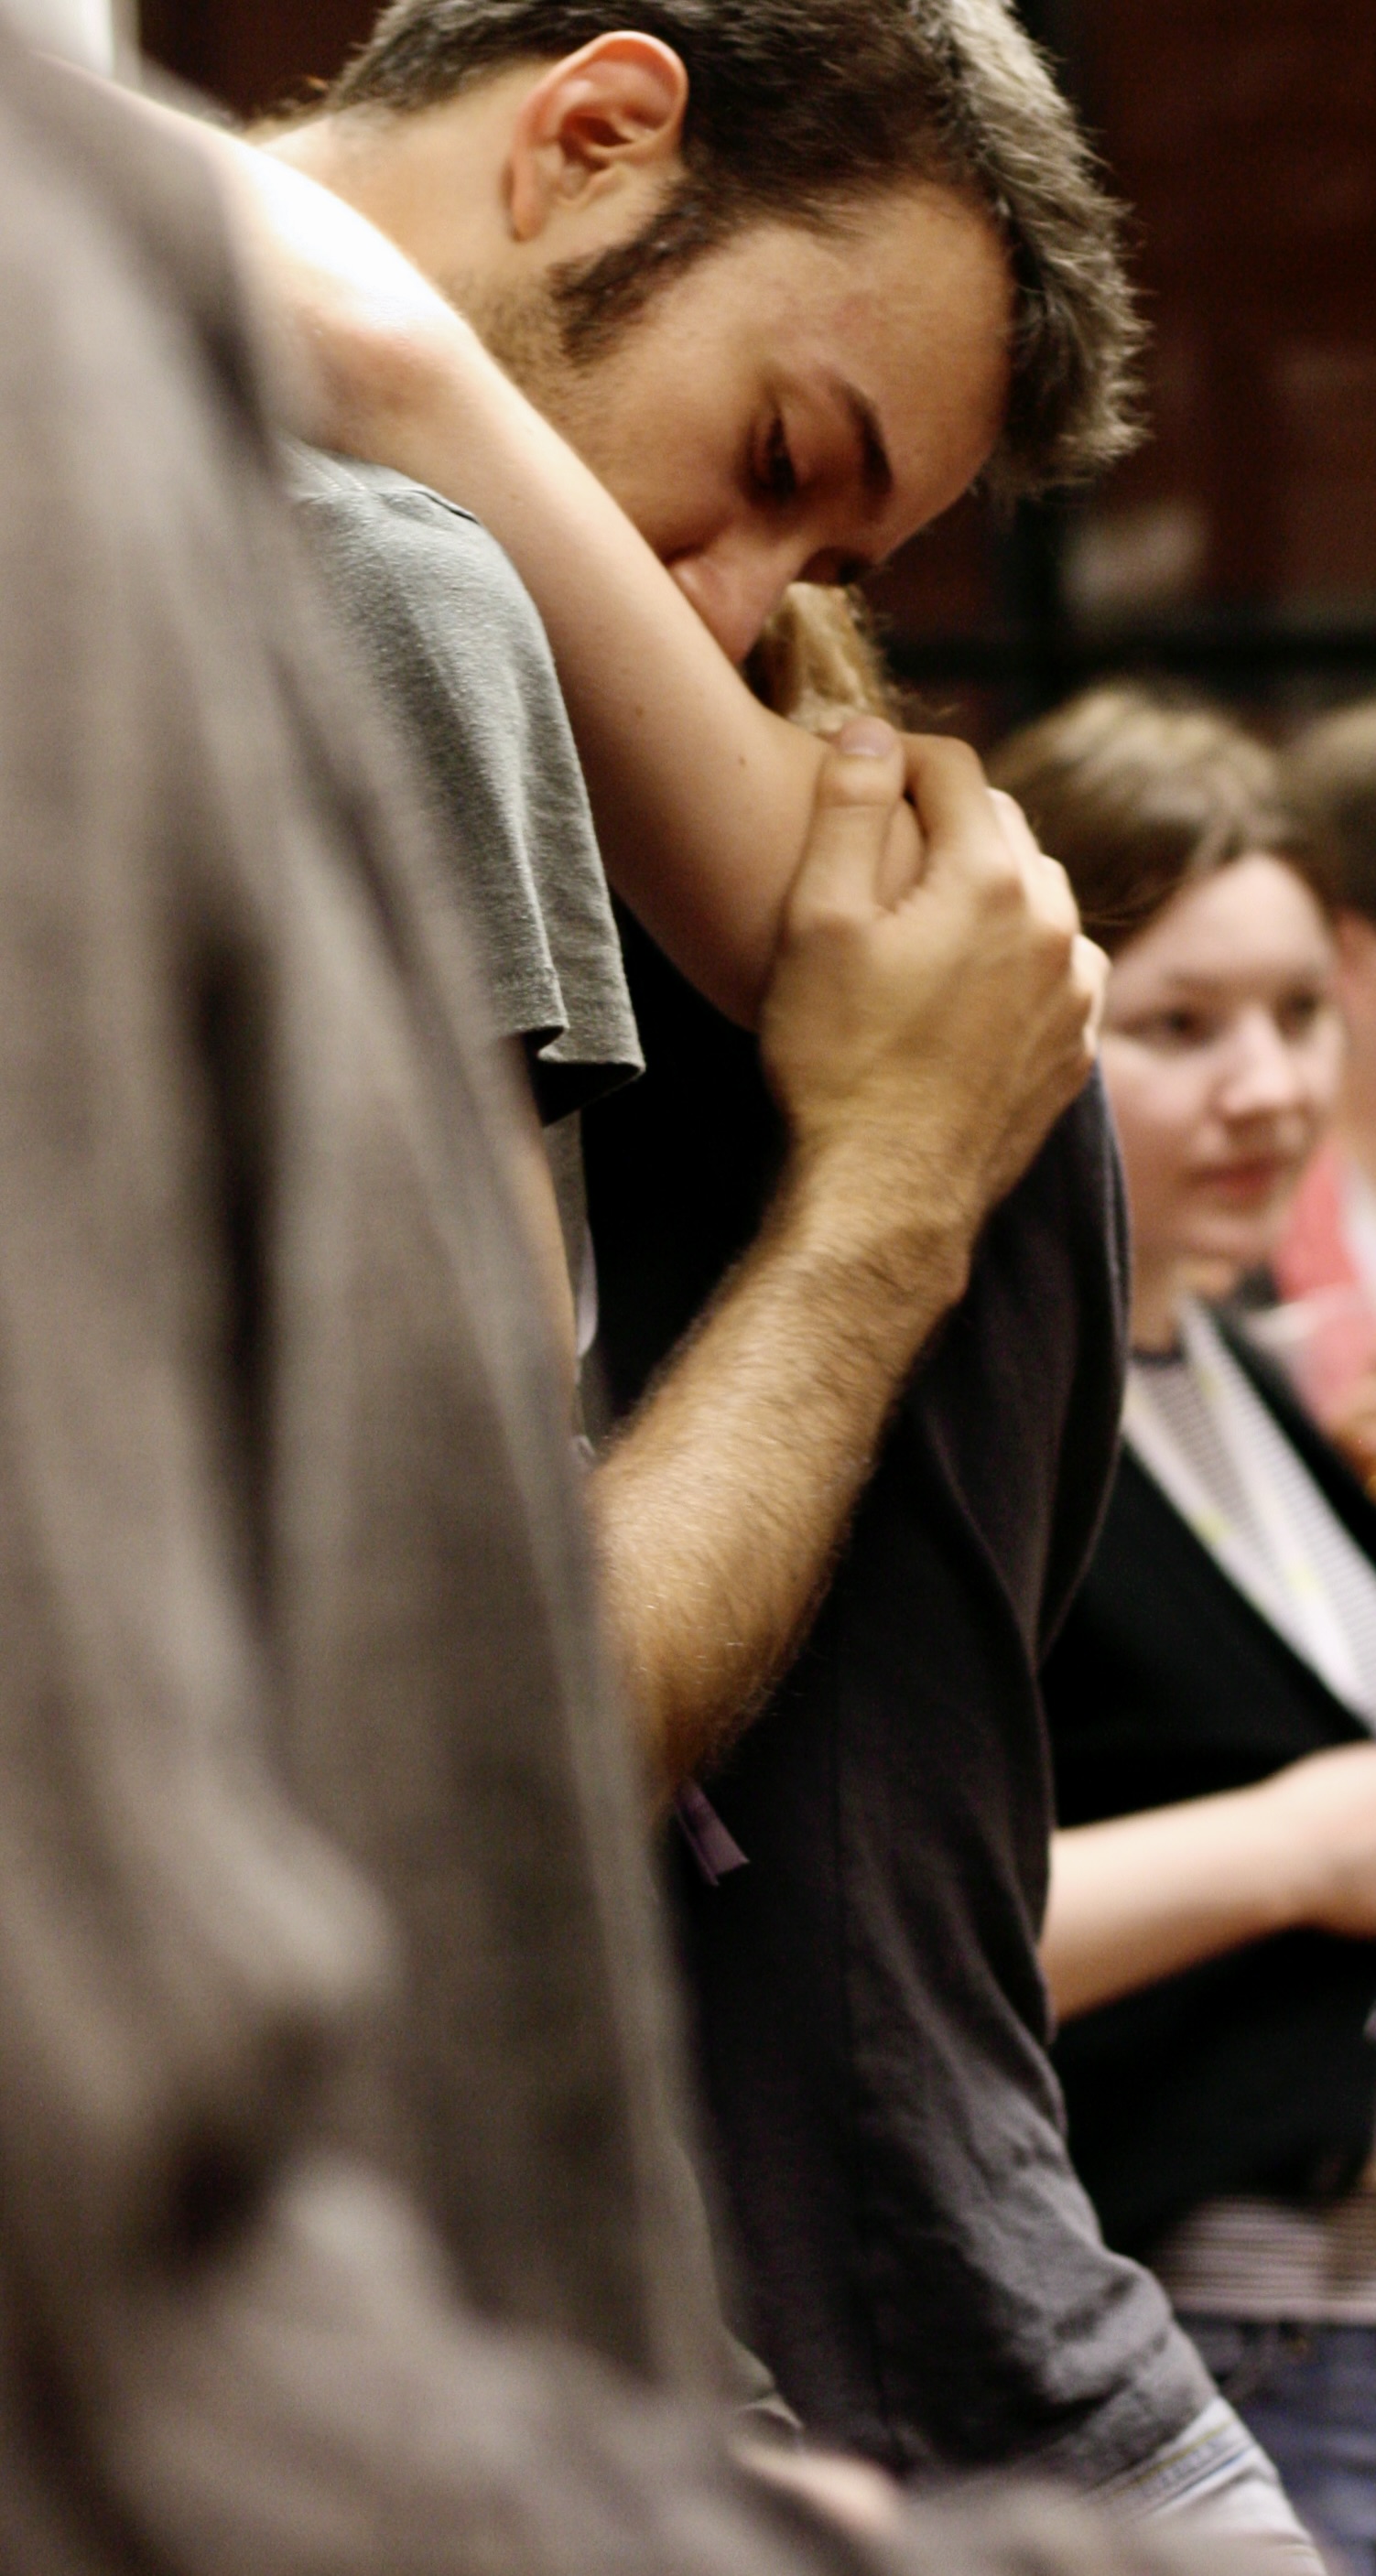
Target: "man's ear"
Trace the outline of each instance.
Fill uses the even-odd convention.
[[[677,159],[688,95],[688,75],[677,53],[656,38],[636,31],[603,35],[549,68],[523,98],[512,127],[507,170],[509,220],[517,240],[533,241],[561,211],[575,211],[644,176],[656,176]]]

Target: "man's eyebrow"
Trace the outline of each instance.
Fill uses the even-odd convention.
[[[883,502],[891,496],[894,488],[894,476],[877,411],[867,396],[847,379],[837,379],[837,389],[854,425],[862,455],[862,477],[866,491],[875,502]]]

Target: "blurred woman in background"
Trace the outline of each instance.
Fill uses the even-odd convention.
[[[1094,1563],[1045,1674],[1059,1811],[1044,1948],[1075,2156],[1111,2241],[1151,2261],[1230,2396],[1276,2461],[1298,2511],[1365,2576],[1376,2570],[1376,2194],[1367,2175],[1376,2116],[1376,2053],[1367,2036],[1376,1967],[1376,1509],[1291,1396],[1213,1305],[1270,1253],[1338,1094],[1343,1054],[1330,927],[1267,752],[1221,716],[1120,687],[1097,689],[1014,739],[991,766],[1070,873],[1090,930],[1114,953],[1102,1054],[1122,1147],[1135,1236],[1134,1349],[1122,1460]]]

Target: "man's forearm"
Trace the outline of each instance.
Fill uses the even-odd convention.
[[[722,1751],[791,1658],[824,1584],[871,1466],[894,1397],[920,1347],[964,1289],[969,1233],[950,1224],[915,1227],[902,1239],[874,1234],[868,1245],[843,1240],[822,1190],[787,1179],[758,1240],[596,1470],[589,1487],[611,1621],[630,1695],[658,1779],[669,1790]]]
[[[963,1293],[977,1231],[1088,1075],[1103,961],[1083,952],[1065,883],[993,803],[970,755],[954,745],[926,745],[915,765],[885,726],[850,726],[823,766],[806,856],[790,894],[783,943],[763,1014],[762,1055],[790,1128],[790,1164],[761,1236],[592,1481],[614,1636],[660,1777],[674,1785],[720,1749],[792,1655],[843,1536],[897,1390],[932,1328]],[[901,900],[886,899],[885,878],[906,774],[926,839],[922,868]]]

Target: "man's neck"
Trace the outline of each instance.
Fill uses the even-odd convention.
[[[383,231],[453,302],[456,281],[475,276],[500,276],[512,250],[504,213],[503,172],[511,109],[498,79],[433,108],[397,115],[358,111],[311,118],[269,139],[265,148],[332,191]]]

